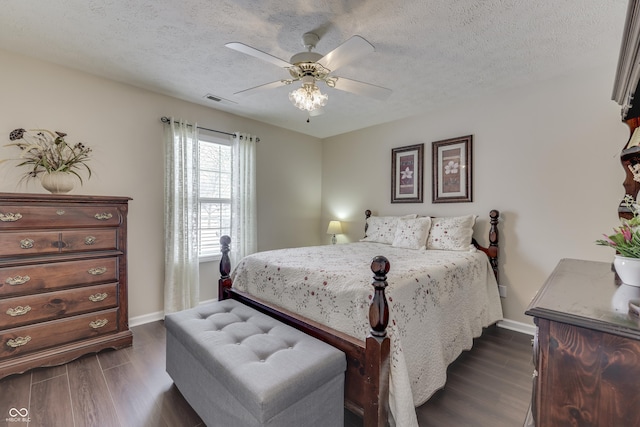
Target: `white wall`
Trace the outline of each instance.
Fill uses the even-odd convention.
[[[611,99],[615,69],[611,67],[544,82],[443,108],[430,114],[378,126],[323,140],[322,225],[332,219],[343,220],[346,235],[338,236],[341,241],[354,241],[361,237],[364,224],[364,210],[368,208],[379,214],[419,213],[438,216],[476,213],[480,215],[480,232],[475,236],[483,243],[487,244],[488,212],[495,208],[501,211],[500,236],[500,283],[508,287],[508,295],[503,304],[505,318],[530,324],[531,319],[524,315],[525,308],[561,258],[576,258],[612,261],[613,250],[594,245],[594,241],[617,224],[617,206],[624,193],[622,185],[625,175],[619,161],[619,154],[629,136],[628,128],[620,120],[620,109]],[[431,204],[431,142],[473,134],[473,203]],[[424,204],[390,204],[390,169],[391,149],[425,142]]]
[[[529,323],[522,311],[561,258],[569,257],[608,261],[614,256],[610,249],[594,246],[593,241],[617,224],[616,206],[623,194],[624,173],[619,162],[619,152],[628,137],[628,129],[620,120],[619,108],[610,98],[614,73],[613,66],[538,84],[447,107],[433,113],[327,139],[323,141],[222,112],[0,50],[0,94],[0,132],[8,143],[8,133],[15,128],[44,128],[68,132],[69,142],[82,141],[95,149],[92,167],[96,175],[72,193],[130,196],[129,273],[130,318],[162,311],[163,253],[162,223],[163,201],[163,163],[161,115],[181,117],[218,130],[248,132],[262,137],[258,149],[258,250],[328,243],[330,238],[324,232],[330,219],[342,219],[345,235],[338,236],[339,241],[356,240],[362,236],[364,210],[369,208],[380,214],[418,213],[435,215],[480,214],[480,231],[477,236],[485,244],[489,209],[501,210],[501,283],[508,287],[508,296],[503,302],[505,318]],[[431,142],[469,134],[474,134],[474,203],[431,205]],[[425,142],[425,204],[390,204],[390,149]],[[5,162],[0,165],[0,191],[44,192],[37,183],[18,185],[22,171]],[[217,279],[217,264],[203,265],[203,299],[213,298]],[[13,148],[0,148],[0,159],[16,156]]]
[[[163,127],[159,117],[167,115],[195,122],[205,127],[231,132],[240,131],[258,135],[261,139],[257,149],[258,236],[259,250],[317,244],[321,238],[318,232],[320,228],[321,142],[317,139],[194,104],[0,50],[0,91],[2,98],[0,105],[0,144],[9,143],[8,133],[15,128],[42,128],[67,132],[69,142],[82,142],[94,149],[94,158],[90,164],[95,175],[83,186],[73,190],[73,194],[132,196],[129,212],[129,291],[130,317],[148,315],[163,310]],[[37,182],[18,184],[23,171],[6,162],[0,165],[0,192],[45,193]],[[202,265],[202,300],[214,298],[218,280],[217,264]],[[1,147],[0,159],[14,158],[19,154],[14,147]]]

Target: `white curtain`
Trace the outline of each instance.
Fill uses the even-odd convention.
[[[164,308],[165,314],[193,307],[199,303],[199,269],[198,246],[199,210],[199,152],[197,124],[191,125],[182,121],[176,123],[172,117],[170,123],[165,126],[165,176],[164,180],[165,198],[164,228],[165,236],[165,263]]]
[[[250,135],[236,132],[232,138],[232,186],[231,227],[231,262],[234,267],[242,257],[257,251],[257,212],[255,163],[256,142],[258,138]]]

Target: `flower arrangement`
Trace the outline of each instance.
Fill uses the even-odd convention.
[[[626,207],[629,208],[633,216],[630,220],[622,219],[622,224],[618,227],[614,229],[614,234],[610,235],[604,235],[605,239],[596,240],[596,244],[613,248],[622,256],[632,258],[640,258],[640,217],[639,206],[631,195],[626,195],[623,202]]]
[[[10,141],[15,141],[5,146],[17,146],[22,152],[19,161],[22,161],[16,166],[27,166],[31,168],[22,179],[36,178],[40,173],[61,172],[67,172],[76,175],[82,184],[82,178],[78,172],[85,169],[91,178],[91,170],[86,162],[90,160],[92,149],[79,142],[72,146],[65,141],[66,133],[41,129],[24,130],[20,128],[11,132],[9,136]]]

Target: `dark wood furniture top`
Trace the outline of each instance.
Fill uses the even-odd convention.
[[[538,331],[534,340],[534,382],[532,402],[532,412],[536,427],[551,427],[568,425],[585,426],[640,426],[640,322],[636,316],[627,312],[630,299],[640,298],[640,290],[620,283],[612,269],[610,263],[563,259],[559,264],[528,308],[526,314],[534,316]]]
[[[220,241],[222,256],[220,263],[220,275],[218,291],[218,299],[233,298],[276,318],[343,351],[347,358],[347,368],[345,380],[345,407],[363,418],[364,427],[380,427],[388,425],[389,359],[390,341],[386,331],[389,319],[389,311],[385,294],[386,276],[390,268],[388,260],[383,256],[376,257],[372,260],[371,269],[374,275],[372,284],[375,290],[369,312],[370,334],[363,340],[352,337],[306,318],[300,314],[288,311],[233,288],[230,276],[231,264],[228,253],[231,240],[229,236],[222,236]],[[490,213],[489,247],[480,246],[474,239],[473,244],[488,256],[497,279],[498,265],[498,230],[499,212],[493,209]],[[368,209],[365,213],[367,219],[372,213]]]
[[[611,263],[571,259],[563,259],[559,263],[546,282],[527,308],[526,314],[532,316],[569,324],[629,338],[640,340],[640,323],[638,318],[629,314],[625,304],[619,303],[617,299],[621,297],[624,290],[630,288],[626,284],[621,290],[621,283],[612,269]],[[622,308],[614,310],[613,303]]]
[[[0,378],[38,367],[62,364],[86,354],[108,348],[121,348],[132,344],[132,335],[128,327],[127,290],[127,218],[129,197],[0,193]]]

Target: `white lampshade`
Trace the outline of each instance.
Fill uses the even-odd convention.
[[[335,221],[330,221],[329,225],[327,229],[327,234],[342,234],[342,230],[340,221],[334,220]]]

